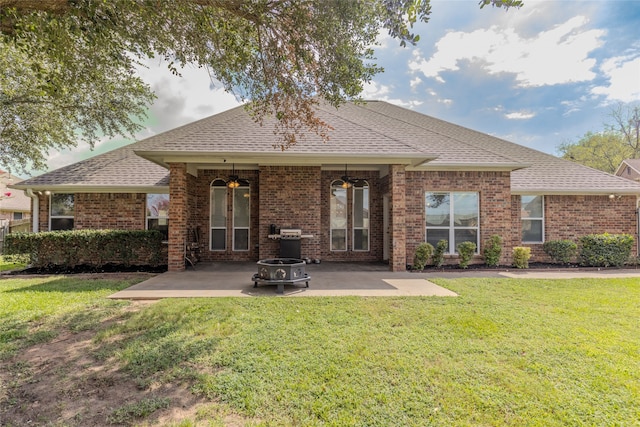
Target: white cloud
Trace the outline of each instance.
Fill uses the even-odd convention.
[[[503,28],[496,26],[471,32],[449,32],[436,43],[436,52],[428,59],[423,58],[419,52],[414,52],[414,57],[409,63],[410,70],[421,73],[442,83],[444,79],[441,74],[446,71],[458,71],[465,61],[478,65],[489,74],[511,73],[515,75],[517,84],[522,87],[534,87],[592,80],[596,75],[592,70],[596,61],[588,56],[590,52],[603,44],[602,39],[606,32],[602,30],[588,30],[584,28],[589,20],[583,16],[576,16],[550,30],[539,32],[531,37],[524,37],[518,34],[513,27]]]
[[[139,75],[150,86],[157,97],[150,109],[150,115],[156,118],[157,122],[150,126],[149,132],[146,136],[167,130],[234,107],[241,104],[234,96],[224,91],[221,84],[213,82],[205,68],[188,67],[180,70],[181,76],[174,76],[167,68],[165,61],[149,60],[146,64],[148,68],[139,68]]]
[[[416,100],[395,98],[391,98],[387,95],[392,92],[392,88],[388,86],[371,81],[363,86],[362,98],[366,100],[374,100],[385,101],[395,105],[407,108],[412,109],[422,104],[422,101]]]
[[[419,77],[415,77],[415,78],[410,80],[410,87],[412,91],[415,91],[417,88],[422,82],[422,81]]]
[[[594,87],[591,92],[597,95],[604,95],[608,101],[635,102],[640,100],[640,56],[621,56],[608,59],[602,64],[600,68],[603,73],[609,80],[609,85]]]
[[[512,120],[526,120],[535,117],[536,114],[531,112],[521,111],[517,111],[519,112],[513,112],[505,114],[505,118]]]

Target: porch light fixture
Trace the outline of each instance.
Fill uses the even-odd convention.
[[[244,179],[240,179],[238,175],[235,174],[235,164],[233,164],[232,170],[232,174],[228,176],[228,180],[226,181],[227,185],[228,188],[233,189],[237,188],[242,184],[248,185],[247,184],[249,183]]]
[[[349,188],[354,184],[355,184],[363,179],[359,178],[355,178],[348,176],[347,170],[347,166],[345,163],[345,172],[343,176],[341,178],[342,182],[341,187],[345,189]]]

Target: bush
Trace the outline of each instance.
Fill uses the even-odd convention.
[[[411,267],[415,270],[423,270],[431,258],[434,251],[434,247],[429,243],[424,242],[418,245],[416,249],[413,261],[413,267]]]
[[[513,266],[517,268],[525,269],[529,267],[528,262],[531,257],[531,249],[528,247],[513,247]]]
[[[477,246],[475,242],[466,241],[458,244],[456,248],[459,255],[459,263],[460,267],[466,269],[468,266],[471,259],[475,253]]]
[[[605,267],[614,266],[619,267],[625,264],[629,260],[634,241],[633,237],[627,234],[615,235],[606,233],[595,235],[595,234],[583,236],[579,239],[580,245],[579,263],[584,266],[600,266]]]
[[[484,260],[486,265],[490,267],[495,267],[499,265],[502,249],[502,238],[498,235],[492,235],[488,241],[485,244],[483,251]]]
[[[61,266],[72,268],[81,265],[88,265],[96,267],[101,267],[107,264],[114,264],[128,266],[133,265],[158,266],[163,264],[162,253],[162,234],[155,230],[72,230],[35,233],[13,233],[6,236],[5,245],[6,254],[27,254],[33,267],[40,268],[47,268],[55,266]]]
[[[552,241],[548,241],[543,244],[543,250],[555,263],[566,264],[570,263],[575,256],[577,252],[577,245],[573,242],[569,240],[556,240]]]
[[[444,263],[444,256],[448,248],[448,240],[445,239],[438,241],[437,245],[436,245],[432,259],[432,262],[435,267],[441,267]]]

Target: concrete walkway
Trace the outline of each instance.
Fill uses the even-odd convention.
[[[309,288],[305,287],[304,283],[284,286],[284,296],[458,296],[453,292],[430,282],[429,278],[456,278],[473,277],[496,278],[502,277],[521,278],[550,279],[636,277],[640,278],[640,270],[603,269],[599,270],[590,269],[526,270],[454,270],[432,271],[426,273],[406,272],[391,273],[386,264],[368,263],[324,263],[306,265],[306,271],[310,276]],[[276,294],[276,287],[267,285],[255,288],[251,277],[258,269],[253,261],[245,263],[202,263],[183,272],[169,272],[157,275],[145,281],[113,294],[108,298],[119,299],[151,299],[197,297],[235,297],[280,296]]]

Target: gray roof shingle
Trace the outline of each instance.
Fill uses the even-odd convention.
[[[171,130],[132,144],[21,182],[21,188],[69,187],[78,188],[164,188],[168,187],[168,170],[140,156],[158,161],[162,156],[192,154],[203,158],[220,153],[239,153],[278,156],[283,159],[294,156],[318,156],[335,159],[336,164],[343,162],[346,156],[383,157],[378,161],[384,164],[384,156],[430,159],[423,168],[434,170],[448,168],[478,169],[487,168],[513,170],[511,184],[513,193],[529,193],[598,194],[607,193],[640,194],[640,184],[549,155],[520,145],[381,101],[370,101],[363,104],[346,103],[337,110],[329,105],[319,105],[318,116],[334,128],[327,143],[315,134],[308,134],[294,146],[283,152],[278,148],[279,138],[273,131],[273,121],[266,120],[263,126],[258,125],[241,106]]]

